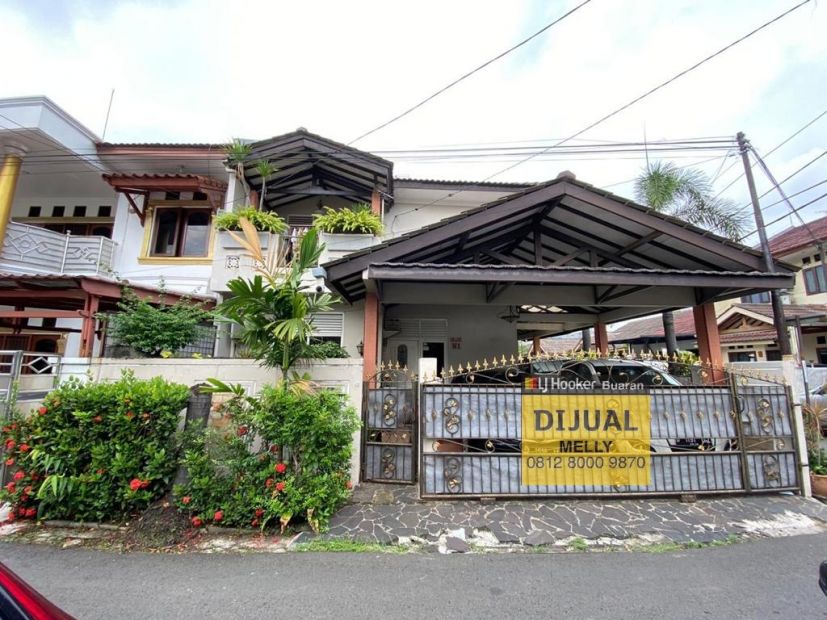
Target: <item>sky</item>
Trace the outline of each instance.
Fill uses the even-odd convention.
[[[183,0],[0,0],[0,97],[46,95],[98,135],[102,134],[111,92],[115,92],[105,140],[116,142],[225,142],[234,137],[260,139],[301,128],[348,143],[565,13],[581,1],[389,1],[310,2]],[[353,145],[369,152],[453,145],[546,144],[569,136],[797,4],[797,0],[594,0],[520,49],[469,78],[401,120]],[[827,108],[827,6],[814,1],[568,144],[730,136],[743,130],[759,152],[766,153]],[[622,158],[536,158],[492,178],[504,181],[543,181],[569,169],[586,182],[632,197],[632,181],[646,163],[640,153]],[[396,176],[475,180],[487,179],[513,162],[490,157],[481,161],[395,161]],[[775,177],[781,180],[827,149],[827,115],[766,159]],[[743,171],[736,151],[682,154],[666,159],[706,171],[721,191]],[[826,156],[783,185],[793,194],[827,178]],[[764,208],[771,234],[792,224],[785,203]],[[721,194],[741,205],[749,201],[745,181],[741,178]],[[800,211],[806,220],[827,215],[827,198]],[[796,207],[825,193],[827,183],[792,198]],[[760,193],[771,187],[761,172],[755,173]]]

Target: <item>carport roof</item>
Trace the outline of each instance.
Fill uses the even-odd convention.
[[[791,286],[794,267],[779,262],[774,273],[764,273],[761,253],[575,179],[570,172],[551,180],[326,264],[328,283],[351,302],[364,296],[370,281],[455,282],[486,284],[486,301],[493,302],[491,286],[530,285],[586,285],[594,287],[593,301],[585,306],[622,305],[621,298],[634,289],[664,285],[695,288],[697,303],[739,295],[746,291]],[[664,298],[663,306],[677,304]]]

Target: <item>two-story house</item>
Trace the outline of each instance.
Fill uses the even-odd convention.
[[[308,280],[339,295],[341,305],[317,320],[318,336],[339,341],[353,357],[363,356],[365,376],[373,374],[381,358],[417,370],[420,357],[435,359],[437,369],[465,366],[517,352],[517,340],[594,329],[594,347],[608,351],[607,324],[692,305],[699,347],[713,361],[721,358],[713,303],[720,300],[792,285],[792,271],[782,265],[774,274],[762,272],[760,253],[728,242],[581,181],[568,171],[544,183],[467,182],[396,178],[392,161],[301,129],[252,143],[242,167],[229,166],[223,144],[107,144],[45,97],[0,100],[0,142],[4,149],[0,188],[0,236],[4,241],[0,258],[3,346],[65,350],[70,355],[101,355],[104,337],[96,316],[114,309],[124,280],[143,295],[158,295],[161,281],[170,295],[192,294],[215,304],[227,294],[227,280],[250,269],[240,249],[215,232],[212,222],[218,212],[257,202],[286,219],[291,231],[273,243],[288,243],[324,209],[365,203],[383,220],[385,234],[350,244],[329,238],[327,255]],[[223,334],[214,345],[215,356],[233,355],[232,334]],[[262,179],[255,163],[268,161],[276,172]]]

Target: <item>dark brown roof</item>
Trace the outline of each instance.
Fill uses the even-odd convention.
[[[114,187],[118,187],[132,184],[137,187],[151,182],[156,185],[161,185],[166,181],[185,181],[192,182],[193,187],[197,187],[201,189],[213,189],[223,191],[227,186],[226,182],[217,180],[207,176],[192,174],[152,173],[114,173],[101,175],[107,182]]]
[[[520,183],[512,182],[476,181],[458,180],[424,179],[395,177],[394,181],[397,188],[417,188],[426,189],[431,187],[448,190],[455,190],[472,191],[476,189],[490,191],[495,191],[499,190],[511,192],[530,188],[538,184],[531,182]]]
[[[608,333],[609,342],[615,343],[622,342],[629,342],[648,338],[655,340],[664,338],[664,332],[662,318],[662,313],[645,318],[631,321]],[[694,317],[691,309],[684,309],[674,312],[675,335],[679,338],[694,338],[695,334]]]
[[[721,344],[727,344],[742,343],[764,341],[776,341],[776,333],[773,328],[768,330],[737,330],[720,333],[719,338]]]
[[[818,316],[822,316],[827,314],[827,305],[819,304],[784,304],[784,315],[787,320],[791,319]],[[731,308],[738,308],[765,316],[772,322],[774,316],[771,304],[756,304],[742,303],[740,304],[734,304]]]
[[[826,216],[807,223],[787,230],[772,237],[769,241],[771,252],[775,255],[780,256],[784,256],[806,247],[815,245],[813,234],[818,240],[827,241],[827,216]]]

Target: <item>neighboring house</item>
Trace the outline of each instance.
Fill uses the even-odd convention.
[[[341,343],[354,358],[363,353],[366,378],[383,359],[417,370],[420,357],[436,358],[438,368],[458,367],[517,352],[517,341],[594,329],[593,347],[608,352],[607,324],[692,305],[700,353],[720,359],[713,303],[740,295],[793,286],[792,270],[782,265],[772,274],[762,272],[761,254],[582,182],[568,171],[543,184],[446,181],[394,178],[392,162],[301,129],[253,143],[241,178],[225,165],[226,151],[218,144],[107,144],[45,97],[0,100],[0,142],[4,149],[0,196],[3,248],[0,257],[0,294],[6,299],[0,313],[7,346],[36,347],[47,336],[69,355],[98,355],[103,351],[97,313],[114,309],[123,279],[146,295],[157,295],[160,279],[174,295],[195,294],[218,303],[228,293],[227,280],[251,271],[251,263],[226,235],[213,232],[214,214],[257,200],[266,185],[265,208],[283,216],[291,229],[285,237],[270,240],[278,246],[293,242],[323,208],[365,203],[385,222],[383,237],[330,238],[322,267],[307,276],[309,284],[334,291],[343,303],[316,320],[317,337]],[[231,334],[223,334],[213,348],[217,356],[233,355]],[[262,180],[254,162],[267,159],[277,171]]]
[[[609,332],[609,343],[614,348],[640,353],[665,353],[666,347],[662,317],[661,313],[649,317],[628,322]],[[695,326],[692,309],[683,309],[674,312],[674,327],[679,350],[697,353],[697,343],[695,335]]]

